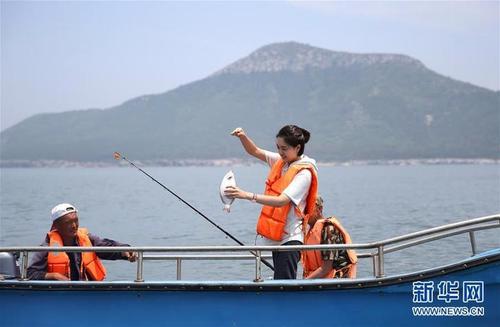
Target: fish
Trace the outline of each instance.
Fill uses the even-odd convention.
[[[234,202],[234,198],[230,198],[225,195],[224,193],[225,189],[229,186],[233,186],[236,187],[236,182],[234,174],[232,170],[230,170],[230,171],[226,173],[221,182],[220,187],[220,198],[224,205],[223,210],[228,213],[230,212],[230,208],[233,202]]]

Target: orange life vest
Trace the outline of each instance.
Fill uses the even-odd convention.
[[[321,243],[321,235],[325,222],[328,221],[332,223],[334,227],[340,232],[346,244],[352,244],[351,237],[335,217],[329,217],[331,218],[320,219],[316,222],[310,231],[305,235],[305,245],[317,245]],[[313,251],[302,251],[303,273],[304,278],[308,277],[309,275],[322,266],[323,262],[321,250],[315,250]],[[342,278],[346,276],[350,278],[355,278],[356,274],[357,256],[354,250],[348,248],[347,253],[350,264],[338,271],[331,267],[331,271],[323,278],[333,278],[338,272]]]
[[[82,252],[81,255],[80,278],[90,280],[101,281],[105,278],[106,270],[97,256],[95,252]],[[71,279],[70,268],[70,261],[68,255],[64,252],[48,252],[48,259],[47,272],[54,272],[61,273]],[[88,236],[88,231],[84,228],[79,228],[77,232],[77,242],[78,246],[87,247],[93,246]],[[63,246],[63,240],[57,230],[53,230],[48,233],[49,242],[49,246]]]
[[[296,206],[295,210],[298,216],[302,217],[304,228],[307,223],[308,215],[315,209],[315,201],[317,196],[318,186],[317,174],[313,165],[309,163],[297,163],[290,166],[284,175],[282,175],[282,168],[286,163],[280,158],[272,167],[267,179],[265,189],[265,195],[278,196],[283,192],[297,174],[303,169],[307,169],[311,172],[312,178],[305,209],[303,214]],[[282,240],[288,214],[292,205],[292,201],[286,205],[281,207],[263,206],[257,225],[257,233],[269,239],[277,241]]]

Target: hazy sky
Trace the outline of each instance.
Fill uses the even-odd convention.
[[[427,67],[444,75],[494,90],[500,89],[500,31],[500,1],[434,1],[284,2],[15,2],[1,0],[1,130],[5,129],[36,113],[92,108],[108,108],[140,95],[164,92],[186,83],[203,78],[264,45],[275,42],[296,41],[337,51],[397,53],[405,54],[421,60]]]

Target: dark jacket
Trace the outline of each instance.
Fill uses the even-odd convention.
[[[47,272],[47,262],[48,252],[35,252],[31,258],[27,273],[29,279],[34,280],[44,280]],[[70,259],[71,269],[71,280],[80,280],[79,271],[78,267],[80,267],[81,259],[81,253],[70,252],[66,253]],[[117,242],[116,241],[104,238],[104,239],[89,233],[88,236],[93,246],[130,246],[130,245]],[[125,259],[127,258],[122,257],[122,252],[96,252],[97,256],[101,259],[110,260]],[[41,246],[49,246],[48,239],[47,237],[45,241]],[[75,242],[74,246],[79,246]]]

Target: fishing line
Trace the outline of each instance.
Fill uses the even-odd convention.
[[[130,161],[124,156],[123,156],[118,152],[114,152],[114,158],[119,161],[119,160],[123,160],[131,165],[136,168],[151,179],[170,193],[197,213],[213,225],[238,244],[244,247],[244,244],[229,233],[197,209],[178,195],[145,171]],[[262,264],[263,263],[272,270],[274,271],[274,267],[267,261],[261,257]],[[254,252],[250,251],[253,255],[257,255]]]

